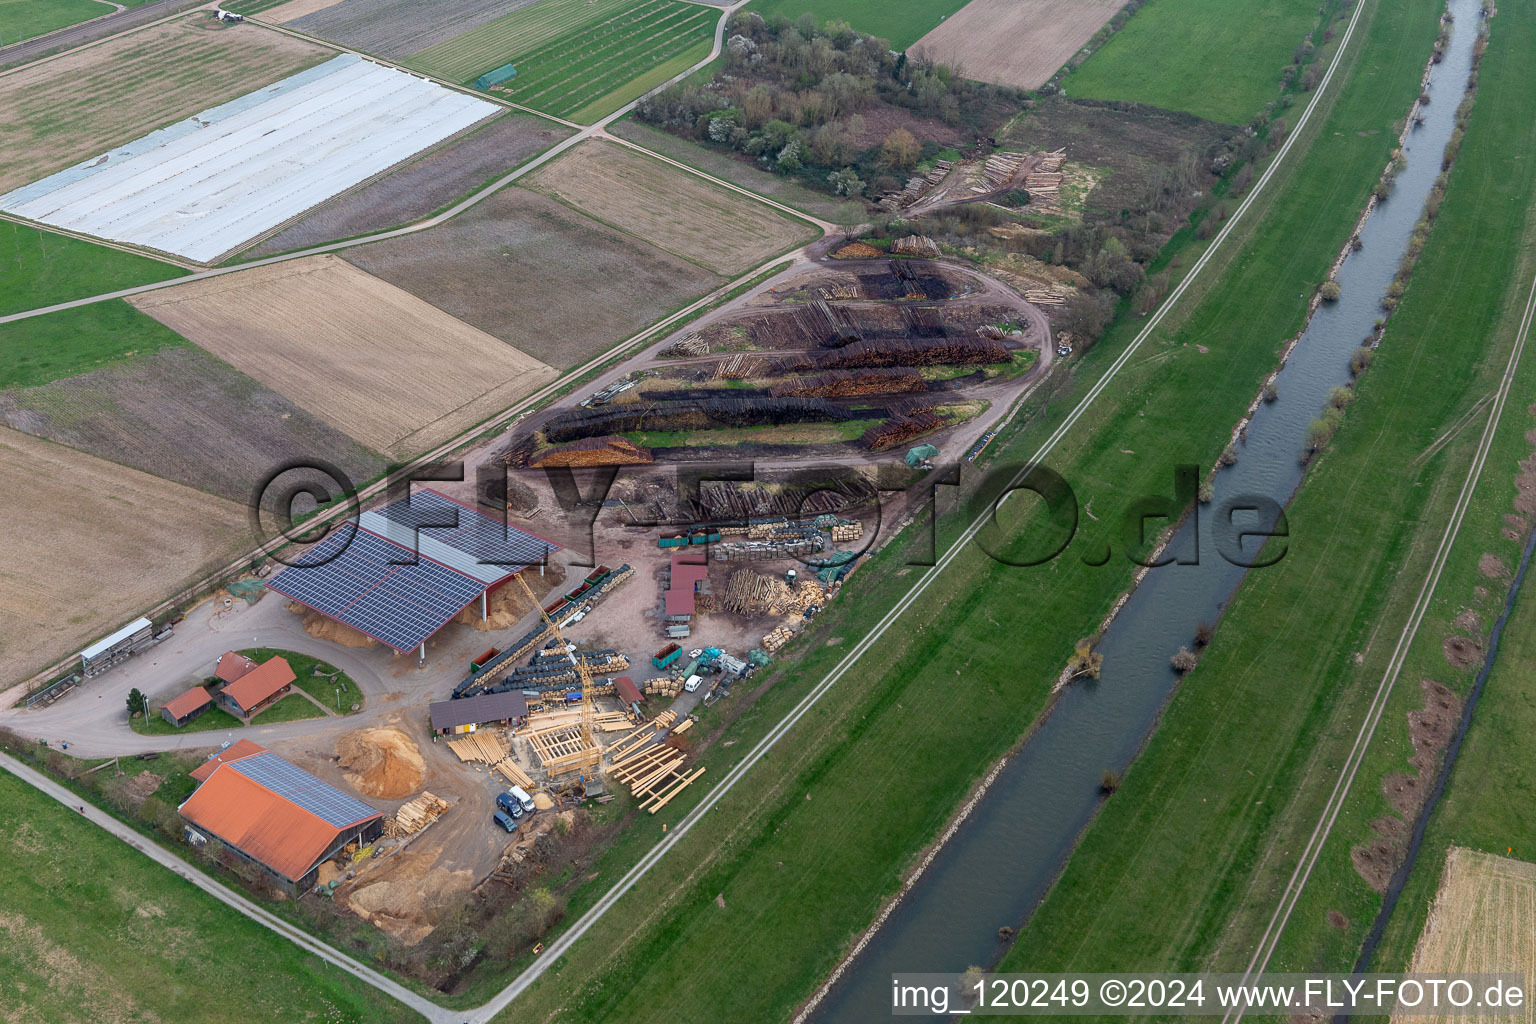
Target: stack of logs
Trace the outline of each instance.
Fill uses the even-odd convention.
[[[791,639],[794,633],[786,626],[780,626],[771,631],[763,637],[761,648],[771,654],[775,652]]]
[[[924,392],[927,385],[920,373],[904,368],[866,368],[855,370],[837,370],[815,375],[789,378],[773,385],[769,393],[776,397],[848,397],[897,393]]]
[[[425,791],[417,797],[403,805],[398,809],[393,817],[385,820],[384,833],[388,838],[401,838],[423,830],[451,806],[448,802]]]
[[[896,415],[866,430],[859,440],[873,452],[903,444],[944,426],[944,421],[932,408],[917,408]]]

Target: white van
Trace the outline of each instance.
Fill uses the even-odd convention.
[[[518,802],[524,812],[530,812],[534,810],[535,806],[531,796],[524,790],[520,787],[514,786],[508,790],[509,795]]]
[[[702,681],[702,677],[696,674],[689,677],[684,684],[684,691],[691,693],[697,691]]]

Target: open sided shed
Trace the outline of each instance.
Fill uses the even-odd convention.
[[[560,546],[429,489],[375,510],[363,512],[356,525],[335,529],[289,567],[268,581],[267,586],[402,653],[417,648],[424,659],[426,641],[463,610],[479,600],[482,617],[486,612],[486,597],[529,566],[542,566]]]

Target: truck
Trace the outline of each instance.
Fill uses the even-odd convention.
[[[652,662],[653,666],[658,669],[664,669],[679,659],[683,653],[683,649],[679,643],[672,642],[653,655]]]
[[[518,827],[516,820],[503,811],[499,810],[493,814],[493,821],[506,832],[511,833],[515,831]]]

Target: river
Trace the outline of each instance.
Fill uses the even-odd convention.
[[[895,972],[961,972],[971,965],[993,965],[1006,949],[997,936],[1000,926],[1020,926],[1040,902],[1099,805],[1104,771],[1124,771],[1144,744],[1178,682],[1169,660],[1181,646],[1190,645],[1201,622],[1215,622],[1247,572],[1218,555],[1212,520],[1225,501],[1243,495],[1264,495],[1283,505],[1291,499],[1301,479],[1300,457],[1309,425],[1325,407],[1331,389],[1349,382],[1348,360],[1371,333],[1385,295],[1437,176],[1471,66],[1480,14],[1478,0],[1453,0],[1448,7],[1455,18],[1449,48],[1427,85],[1432,100],[1420,111],[1424,123],[1410,131],[1402,153],[1407,161],[1389,198],[1377,206],[1361,230],[1362,248],[1349,254],[1336,277],[1343,291],[1339,302],[1319,306],[1277,379],[1278,401],[1259,404],[1235,464],[1215,475],[1215,498],[1177,532],[1167,552],[1186,562],[1198,547],[1198,564],[1170,564],[1150,571],[1108,628],[1098,648],[1105,658],[1100,680],[1072,684],[978,804],[816,1009],[812,1019],[835,1024],[888,1018],[890,979]]]

